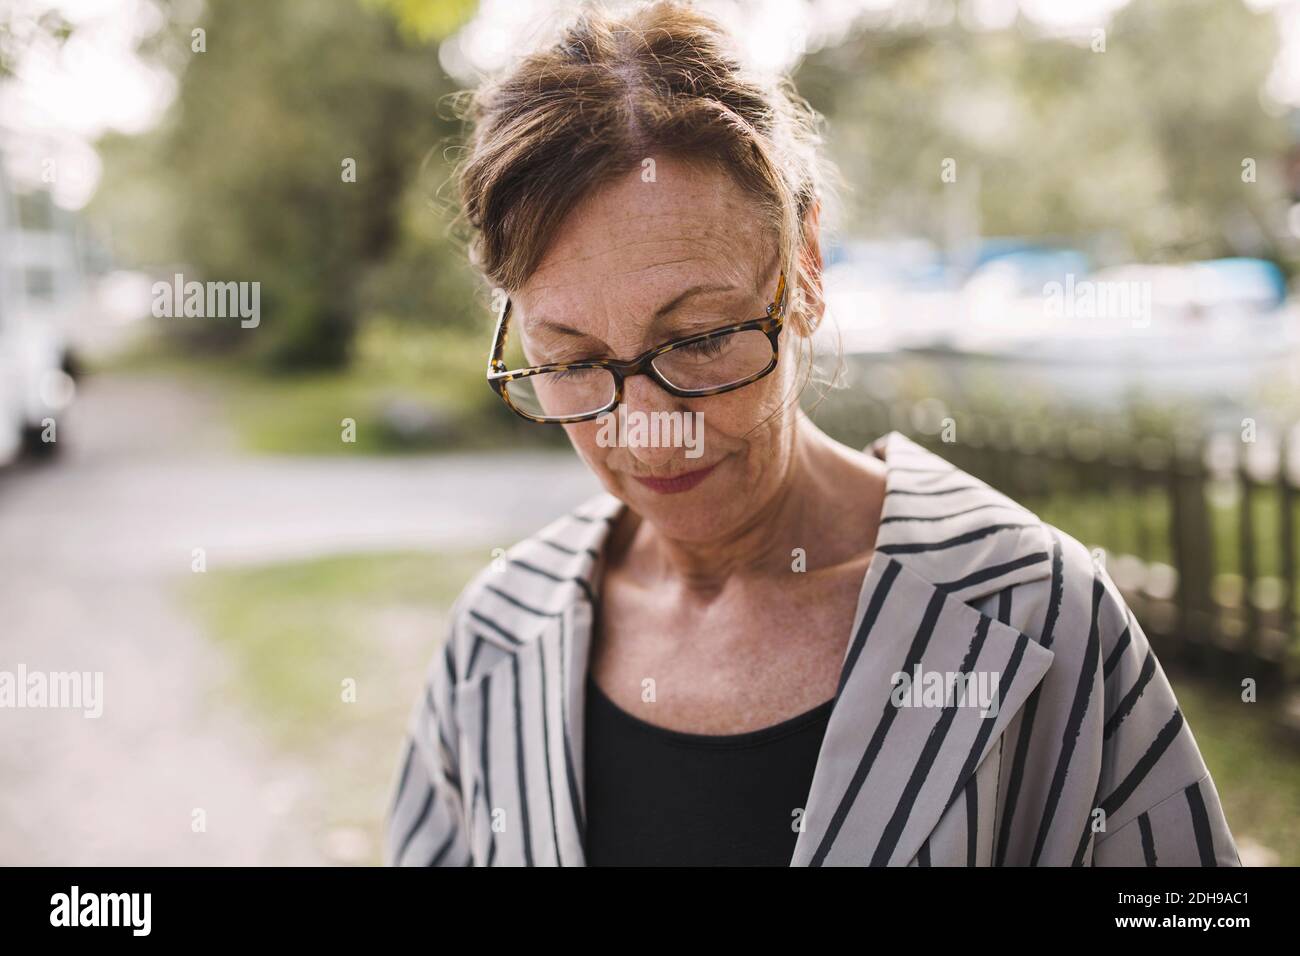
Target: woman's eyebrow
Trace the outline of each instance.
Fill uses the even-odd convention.
[[[591,337],[589,334],[555,321],[543,318],[538,318],[527,324],[560,334],[580,338],[587,338]]]
[[[694,296],[707,293],[733,291],[738,287],[731,284],[716,284],[702,283],[688,288],[660,307],[655,311],[653,318],[657,320],[665,316],[681,305],[688,299]]]

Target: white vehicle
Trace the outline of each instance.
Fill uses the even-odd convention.
[[[9,329],[14,322],[11,310],[7,308],[0,308],[0,466],[5,466],[17,458],[23,446],[25,419],[23,376],[18,361],[14,335]]]
[[[70,404],[74,391],[70,370],[68,335],[73,311],[82,299],[84,283],[72,216],[55,206],[46,191],[19,192],[11,188],[0,168],[0,466],[11,462],[24,450],[51,455],[59,445],[46,439],[52,432],[57,438],[57,416]]]

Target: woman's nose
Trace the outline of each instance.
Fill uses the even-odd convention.
[[[626,429],[620,440],[639,461],[653,468],[661,468],[683,454],[674,442],[674,437],[684,434],[682,427],[674,427],[674,419],[688,414],[680,400],[662,389],[649,375],[642,374],[630,377],[624,382],[622,414],[626,417],[618,423]]]

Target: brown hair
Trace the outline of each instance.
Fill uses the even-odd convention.
[[[458,174],[462,217],[469,230],[470,260],[494,287],[516,290],[536,269],[559,224],[580,199],[607,180],[640,167],[645,158],[661,152],[716,165],[757,202],[773,231],[796,311],[817,292],[804,260],[804,216],[819,197],[831,168],[821,155],[820,118],[784,77],[746,70],[723,26],[685,3],[660,0],[616,14],[600,9],[583,10],[553,44],[518,61],[512,68],[468,96],[463,115],[473,126]]]

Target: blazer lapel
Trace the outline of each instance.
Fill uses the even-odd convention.
[[[886,462],[886,496],[876,548],[864,582],[834,705],[818,761],[791,865],[903,865],[910,861],[1051,665],[1054,653],[967,603],[1007,587],[1049,575],[1047,537],[1037,520],[1020,506],[896,432],[883,437],[868,449]],[[954,680],[974,693],[964,701],[947,693],[927,699],[924,692],[936,682],[946,691]],[[895,693],[901,683],[911,694]],[[985,708],[980,696],[996,705]]]
[[[585,866],[584,737],[585,681],[592,629],[591,605],[580,601],[569,606],[545,628],[537,644],[540,670],[547,676],[545,721],[547,777],[554,811],[555,849],[559,866]]]
[[[902,865],[911,859],[1048,668],[1054,655],[1011,627],[999,623],[914,574],[896,560],[877,552],[868,569],[854,635],[847,650],[838,693],[817,763],[792,865]],[[972,695],[941,707],[923,697],[928,675],[972,675]],[[902,673],[913,681],[914,696],[899,703],[895,675]]]
[[[585,845],[584,742],[586,678],[599,598],[595,589],[607,535],[623,504],[618,499],[603,495],[585,505],[577,515],[562,519],[562,526],[547,533],[547,539],[573,552],[572,577],[577,586],[537,637],[535,665],[544,676],[546,771],[554,814],[555,851],[560,866],[586,866]]]

